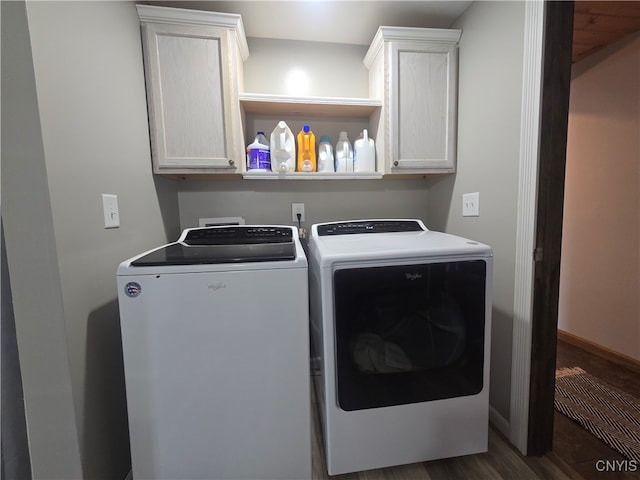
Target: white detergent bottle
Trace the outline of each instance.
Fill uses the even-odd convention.
[[[271,133],[270,151],[271,155],[271,170],[274,172],[294,172],[296,164],[295,147],[295,137],[290,129],[284,121],[280,121]]]
[[[366,129],[364,129],[361,136],[354,143],[354,172],[375,172],[376,165],[375,164],[375,147],[374,140],[368,137],[368,133]]]
[[[340,132],[335,151],[335,171],[342,173],[353,173],[353,149],[348,137],[347,132],[343,131]]]
[[[256,136],[254,142],[247,146],[246,150],[247,154],[247,170],[262,171],[268,171],[271,169],[270,156],[270,150],[269,143],[262,131],[258,131]]]
[[[334,172],[334,160],[333,147],[328,136],[324,135],[320,137],[320,142],[318,148],[318,155],[317,172]]]

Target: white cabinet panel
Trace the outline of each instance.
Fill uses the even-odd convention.
[[[398,87],[394,90],[397,97],[397,106],[398,158],[403,159],[427,159],[442,158],[446,156],[446,126],[447,108],[444,97],[436,95],[424,95],[416,94],[422,90],[429,89],[440,91],[446,87],[447,72],[446,67],[446,58],[442,55],[396,49],[397,61],[396,73],[398,80]]]
[[[244,157],[238,94],[239,71],[241,67],[240,56],[234,51],[238,49],[234,32],[226,26],[185,24],[177,15],[175,19],[148,20],[141,12],[145,68],[154,172],[169,174],[200,173],[241,173]],[[138,6],[139,12],[149,10],[158,15],[158,8]],[[203,24],[211,16],[210,12],[204,12]],[[176,9],[169,9],[168,14],[176,14]],[[160,9],[161,14],[168,9]]]
[[[157,35],[159,81],[162,100],[159,113],[164,127],[166,154],[167,160],[176,162],[218,159],[225,159],[226,155],[224,133],[224,101],[222,95],[222,81],[220,67],[220,46],[221,42],[219,38],[199,38],[163,35]],[[200,75],[189,75],[184,73],[192,70],[192,65],[199,65]]]
[[[380,27],[364,62],[370,70],[370,96],[383,99],[382,114],[378,120],[378,135],[385,140],[378,143],[378,158],[385,158],[385,174],[396,174],[450,173],[455,171],[455,152],[457,112],[457,43],[461,31],[452,30],[388,27]]]

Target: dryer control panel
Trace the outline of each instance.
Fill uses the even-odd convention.
[[[340,235],[375,233],[388,233],[401,232],[426,231],[419,221],[413,220],[365,220],[363,221],[353,221],[323,224],[318,225],[317,230],[319,236]]]

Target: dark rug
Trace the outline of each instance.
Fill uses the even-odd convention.
[[[640,400],[592,376],[578,367],[556,369],[555,401],[554,405],[556,410],[578,423],[589,432],[620,453],[630,459],[640,462]]]

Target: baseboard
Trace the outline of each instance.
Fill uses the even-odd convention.
[[[633,371],[636,373],[640,373],[640,361],[628,356],[612,350],[567,332],[559,329],[558,332],[558,340],[577,347],[588,352],[589,353]]]
[[[510,439],[510,426],[509,421],[502,416],[495,408],[490,405],[489,408],[489,420],[493,427],[503,435],[506,439]]]

